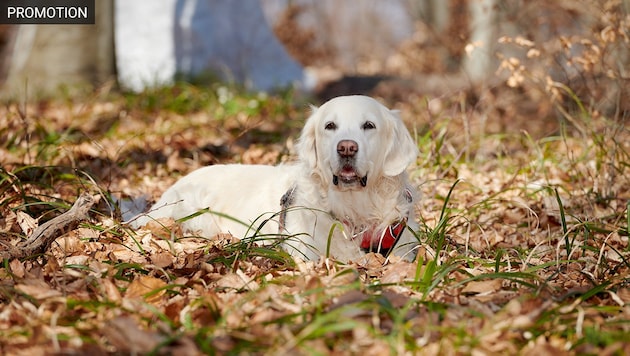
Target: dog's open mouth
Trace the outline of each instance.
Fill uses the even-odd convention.
[[[333,175],[333,185],[339,185],[340,181],[344,185],[351,185],[359,182],[362,187],[365,187],[367,184],[367,175],[360,177],[355,168],[351,165],[344,165],[341,170],[338,171],[338,173]]]

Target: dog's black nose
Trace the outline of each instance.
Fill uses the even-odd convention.
[[[358,151],[358,145],[356,141],[350,140],[341,140],[338,144],[337,146],[337,150],[338,154],[342,157],[353,157]]]

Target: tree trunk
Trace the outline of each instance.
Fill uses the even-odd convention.
[[[471,47],[465,60],[463,66],[465,72],[469,77],[472,83],[476,85],[483,84],[488,77],[494,73],[493,67],[494,61],[494,51],[496,39],[497,16],[496,11],[496,0],[469,0],[468,6],[470,14],[470,38],[469,42]]]
[[[4,57],[4,74],[0,91],[0,96],[4,98],[12,98],[21,100],[54,95],[64,86],[71,92],[75,89],[100,85],[114,77],[113,12],[113,0],[96,0],[95,5],[95,25],[21,25],[11,27],[8,41],[3,51]]]

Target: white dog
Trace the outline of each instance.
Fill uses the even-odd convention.
[[[332,99],[314,110],[304,127],[297,145],[298,160],[295,164],[278,166],[248,165],[215,165],[202,168],[190,173],[168,189],[148,213],[137,219],[135,225],[140,226],[152,219],[164,217],[184,218],[199,212],[204,212],[183,222],[183,228],[210,237],[222,232],[228,232],[238,238],[282,239],[284,247],[291,255],[313,260],[325,255],[342,261],[357,260],[369,251],[386,255],[390,252],[408,259],[414,258],[417,240],[413,232],[417,227],[414,217],[415,192],[408,182],[406,168],[415,161],[418,153],[416,145],[399,116],[373,99],[365,96],[346,96]]]

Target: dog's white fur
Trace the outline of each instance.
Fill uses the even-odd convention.
[[[393,223],[406,219],[409,227],[415,231],[417,227],[414,217],[414,191],[408,182],[406,169],[417,157],[417,147],[398,115],[373,99],[365,96],[346,96],[332,99],[314,110],[304,127],[297,145],[298,161],[294,164],[277,166],[247,165],[214,165],[199,169],[181,179],[168,189],[150,211],[136,220],[135,225],[140,226],[152,219],[163,217],[183,218],[204,209],[219,213],[205,213],[182,223],[185,229],[210,237],[224,231],[240,238],[251,236],[255,234],[285,238],[283,246],[292,255],[313,260],[329,251],[330,256],[343,261],[356,260],[364,255],[359,246],[363,233],[378,235]],[[392,253],[411,259],[417,242],[413,234],[406,228]],[[340,141],[357,143],[351,158],[340,154]],[[280,227],[281,197],[291,190],[289,206],[285,206],[284,226]],[[245,224],[231,220],[228,216],[238,219]],[[265,221],[259,232],[255,230]]]

